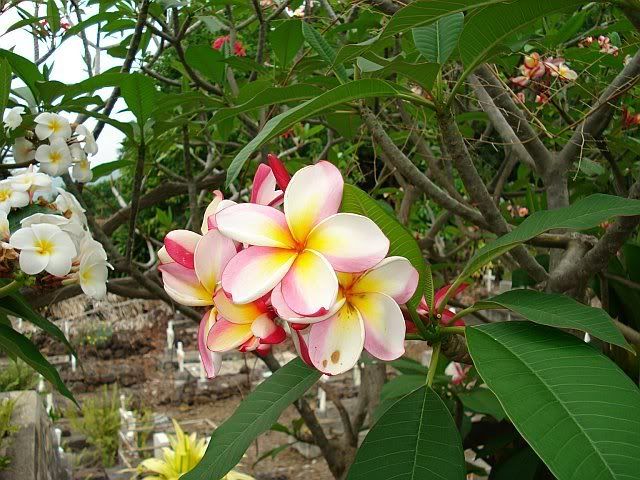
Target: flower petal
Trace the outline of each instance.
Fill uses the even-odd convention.
[[[451,285],[447,284],[435,291],[434,300],[436,311],[440,309],[441,304],[447,292]],[[457,288],[451,297],[452,298],[456,297],[460,293],[466,289],[470,285],[467,283],[461,283]]]
[[[297,255],[296,251],[277,248],[252,246],[242,251],[230,260],[225,269],[222,276],[222,286],[225,291],[230,294],[234,303],[245,304],[253,301],[265,295],[277,285],[289,270]]]
[[[281,288],[284,300],[289,307],[300,316],[317,316],[326,314],[330,307],[335,303],[338,290],[338,283],[336,275],[331,265],[324,257],[316,252],[308,249],[299,254],[288,272],[282,280]]]
[[[339,295],[338,298],[326,314],[319,316],[301,316],[290,308],[283,298],[282,289],[282,283],[273,288],[271,295],[271,304],[280,318],[292,323],[301,324],[310,324],[322,321],[334,315],[345,303],[345,297]]]
[[[340,171],[329,162],[322,161],[317,164],[305,167],[294,174],[286,189],[284,199],[284,209],[288,225],[294,238],[299,242],[303,242],[313,227],[326,218],[338,212],[341,203],[344,183]]]
[[[201,231],[204,236],[208,231],[210,229],[208,220],[211,216],[215,215],[217,208],[219,204],[223,199],[223,194],[218,190],[213,191],[214,199],[210,202],[205,211],[203,216],[203,220],[201,226]]]
[[[165,290],[175,301],[183,305],[190,306],[207,306],[213,304],[212,294],[204,288],[193,270],[186,268],[178,263],[169,263],[158,266],[158,270],[161,272]]]
[[[334,375],[346,372],[356,364],[364,346],[365,332],[363,322],[358,311],[349,304],[345,304],[335,315],[324,321],[311,325],[308,343],[310,359],[315,367],[325,374]]]
[[[353,295],[350,299],[352,304],[359,312],[363,320],[365,331],[365,340],[364,347],[370,354],[379,359],[389,361],[400,357],[404,352],[404,342],[406,327],[402,311],[394,299],[382,293],[366,293],[358,295]]]
[[[194,253],[197,245],[202,236],[194,232],[187,230],[173,230],[166,235],[164,241],[164,245],[168,254],[176,262],[187,268],[192,269],[194,268]]]
[[[286,333],[282,327],[278,325],[270,318],[269,314],[263,314],[254,320],[251,326],[251,329],[254,336],[260,339],[260,343],[265,344],[277,344],[283,342],[286,338]]]
[[[209,378],[214,378],[221,368],[222,358],[221,354],[217,352],[213,352],[208,349],[206,344],[208,334],[215,322],[215,316],[213,315],[211,310],[207,310],[201,320],[198,331],[198,347],[201,360],[207,376]]]
[[[242,324],[250,324],[258,317],[264,313],[257,302],[253,302],[241,305],[233,303],[227,296],[223,290],[218,290],[214,298],[214,303],[220,316],[233,323]]]
[[[302,330],[295,329],[291,327],[288,323],[285,323],[284,328],[290,335],[295,348],[300,358],[309,366],[314,367],[309,355],[308,341],[310,330],[308,327]]]
[[[263,205],[275,206],[282,201],[284,193],[278,189],[275,176],[271,168],[265,164],[260,164],[254,177],[250,201],[252,203]]]
[[[251,325],[247,324],[238,324],[230,322],[219,316],[213,326],[210,330],[207,337],[207,347],[214,352],[224,352],[237,348],[252,338]]]
[[[237,241],[257,246],[287,248],[292,248],[296,245],[290,233],[283,213],[272,207],[254,204],[238,204],[223,209],[216,214],[216,223],[219,230],[225,235]]]
[[[417,271],[409,261],[405,257],[394,256],[385,259],[373,268],[361,276],[350,289],[354,293],[361,293],[374,292],[383,293],[393,298],[397,303],[402,304],[406,303],[414,293],[418,283],[419,275]]]
[[[339,213],[324,220],[311,231],[305,246],[322,254],[338,272],[360,272],[373,267],[386,257],[389,247],[389,240],[375,223],[368,218],[360,215],[347,213]]]
[[[194,256],[194,265],[196,274],[204,288],[212,294],[215,291],[217,283],[221,280],[223,270],[231,259],[237,254],[237,252],[234,241],[224,236],[217,230],[211,230],[205,235],[201,237],[195,249]]]
[[[43,271],[49,262],[49,254],[41,254],[35,251],[31,251],[25,250],[20,253],[19,261],[20,269],[25,273],[29,275],[34,275]]]

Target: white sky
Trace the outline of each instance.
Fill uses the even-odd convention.
[[[45,62],[52,69],[50,79],[55,80],[68,84],[76,83],[88,77],[83,58],[84,48],[78,35],[63,42],[62,46]],[[33,61],[34,45],[28,27],[24,27],[6,34],[7,29],[21,18],[15,8],[0,15],[0,48],[10,50]],[[98,153],[90,158],[92,166],[112,161],[117,159],[117,153],[124,135],[120,131],[106,124],[97,142],[99,147]],[[115,66],[121,66],[123,59],[110,57],[103,49],[100,53],[100,71],[103,72]],[[119,99],[110,117],[123,121],[129,121],[134,118],[129,112],[117,113],[125,108],[124,102]],[[102,39],[101,45],[112,45],[118,43],[122,37],[118,34]],[[97,26],[91,26],[86,30],[89,41],[96,41]],[[82,17],[86,19],[98,12],[96,7],[90,7]],[[23,2],[19,5],[33,13],[34,2]],[[105,99],[111,94],[111,88],[95,92]],[[47,44],[40,41],[40,54],[44,55],[48,50]],[[96,122],[90,118],[85,124],[91,128],[95,127]],[[45,7],[41,4],[39,16],[45,16]],[[76,23],[76,16],[74,12],[70,15],[72,24]],[[94,48],[90,48],[93,60],[96,53]],[[72,113],[67,116],[72,120],[76,114]],[[21,84],[14,82],[14,86]]]

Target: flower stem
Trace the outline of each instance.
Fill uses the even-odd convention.
[[[441,327],[439,330],[440,333],[445,334],[456,334],[465,335],[465,331],[466,327],[462,326],[450,326],[446,327]]]
[[[22,284],[22,283],[15,280],[13,280],[8,284],[4,286],[0,287],[0,298],[7,296],[17,291],[21,288]]]
[[[426,383],[427,386],[431,387],[434,379],[439,359],[441,347],[441,342],[433,343],[433,351],[431,359],[429,366],[427,378]]]

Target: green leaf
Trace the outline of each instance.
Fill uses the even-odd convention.
[[[533,290],[518,289],[509,291],[492,298],[476,302],[472,308],[480,310],[491,309],[508,309],[536,323],[559,328],[567,328],[583,331],[606,342],[616,345],[634,352],[633,348],[626,342],[622,334],[616,327],[611,318],[603,309],[591,307],[580,303],[573,299],[564,295],[545,293]]]
[[[50,335],[63,343],[73,355],[77,356],[76,352],[63,333],[56,325],[31,308],[31,307],[20,294],[16,293],[2,298],[0,306],[0,311],[3,311],[10,315],[22,318],[37,326]]]
[[[0,120],[4,118],[4,112],[8,102],[10,92],[11,84],[12,72],[11,67],[8,61],[4,57],[0,61]]]
[[[117,160],[110,162],[101,164],[96,166],[92,168],[93,176],[92,181],[96,181],[97,179],[111,174],[119,169],[134,165],[134,162],[130,160]]]
[[[418,84],[427,90],[431,90],[441,66],[435,63],[429,63],[425,62],[415,63],[407,62],[400,58],[397,58],[383,65],[378,65],[368,62],[379,67],[370,71],[368,76],[378,78],[384,78],[394,74],[399,74],[409,79]],[[359,56],[358,63],[359,67],[362,63],[361,60],[367,60]]]
[[[39,98],[39,94],[37,86],[37,81],[44,81],[45,79],[41,72],[38,69],[36,65],[27,59],[8,50],[0,49],[0,58],[6,59],[12,67],[13,73],[17,75],[27,86],[36,100]]]
[[[399,400],[387,410],[369,432],[357,453],[355,460],[348,473],[347,480],[388,480],[392,478],[401,478],[407,480],[461,480],[465,478],[465,463],[461,441],[456,425],[449,411],[438,395],[430,387],[424,386]]]
[[[86,19],[70,27],[65,33],[62,40],[64,41],[70,38],[91,26],[100,23],[104,23],[108,22],[112,20],[120,19],[122,15],[120,12],[101,12]]]
[[[419,362],[411,358],[404,356],[392,361],[386,363],[403,374],[418,374],[426,377],[428,371],[427,367],[423,365]]]
[[[302,31],[302,21],[298,19],[291,19],[283,22],[276,27],[274,31],[270,33],[270,41],[274,54],[282,67],[286,67],[294,58],[302,46],[304,39]]]
[[[203,459],[193,470],[182,476],[180,480],[208,480],[222,478],[239,462],[247,449],[260,434],[272,427],[284,409],[305,393],[320,377],[320,372],[304,364],[300,359],[296,358],[278,370],[263,382],[241,402],[235,413],[214,431]]]
[[[507,415],[517,429],[559,480],[580,479],[612,479],[635,478],[640,470],[640,390],[617,366],[593,347],[572,335],[557,329],[528,322],[504,322],[467,328],[468,346],[475,365],[482,378],[499,399]]]
[[[420,248],[415,239],[410,232],[366,193],[353,185],[345,184],[341,208],[342,212],[354,213],[367,216],[377,224],[390,241],[388,256],[401,256],[407,258],[419,273],[419,282],[415,293],[407,303],[411,307],[416,308],[422,297],[425,287],[430,280],[431,275],[426,269],[426,265]]]
[[[56,369],[43,357],[34,344],[24,336],[14,330],[10,327],[0,323],[0,349],[4,351],[9,355],[20,358],[23,360],[52,384],[62,394],[78,405],[73,395],[63,383]]]
[[[33,203],[21,208],[11,211],[8,215],[9,226],[10,232],[14,232],[20,228],[21,228],[21,221],[29,216],[37,213],[50,214],[58,214],[49,208],[43,206],[36,203]]]
[[[260,107],[286,103],[299,100],[304,100],[315,97],[319,91],[317,86],[302,84],[295,84],[289,86],[268,88],[263,90],[254,97],[242,104],[234,107],[220,109],[214,115],[212,121],[218,122],[228,118],[236,116],[240,113],[251,111]]]
[[[422,375],[408,374],[406,375],[400,375],[385,383],[381,390],[380,399],[383,400],[402,397],[410,393],[426,384],[426,374]]]
[[[185,57],[187,64],[200,72],[207,78],[216,83],[222,80],[225,70],[224,55],[222,52],[212,49],[210,45],[190,45],[185,52]]]
[[[220,20],[213,16],[198,16],[197,18],[203,22],[209,31],[211,33],[215,33],[226,27]]]
[[[402,96],[409,98],[416,99],[410,92],[402,87],[386,81],[375,79],[361,79],[341,85],[282,113],[269,120],[262,129],[236,156],[229,167],[227,174],[227,184],[231,183],[239,174],[244,164],[253,153],[271,139],[283,133],[297,123],[309,117],[332,108],[337,105],[359,99],[375,97]]]
[[[516,246],[533,238],[540,234],[553,229],[561,229],[582,230],[596,227],[604,221],[617,216],[629,216],[640,215],[640,200],[631,199],[602,194],[595,194],[584,198],[567,207],[545,211],[539,211],[526,218],[523,223],[510,232],[487,245],[476,253],[469,261],[455,283],[458,284],[491,260],[507,252]]]
[[[429,62],[441,64],[446,63],[456,47],[461,33],[464,22],[464,15],[461,11],[441,18],[431,25],[424,27],[413,28],[413,36],[416,47],[423,57]]]
[[[458,393],[457,395],[466,409],[470,410],[477,413],[490,415],[499,421],[503,420],[505,416],[503,408],[495,395],[491,390],[482,387],[468,392]]]
[[[127,104],[130,110],[135,116],[141,129],[142,129],[156,107],[156,101],[157,93],[154,82],[151,78],[138,73],[134,73],[126,76],[120,84],[121,95]]]
[[[328,43],[323,36],[318,32],[307,22],[302,22],[302,33],[306,41],[321,58],[330,65],[332,65],[337,76],[343,84],[349,80],[345,69],[342,64],[334,64],[336,57],[335,51]]]
[[[55,1],[56,0],[47,0],[47,20],[53,33],[57,33],[60,28],[60,14],[59,9]]]

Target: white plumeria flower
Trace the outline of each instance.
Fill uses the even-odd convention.
[[[85,144],[84,146],[84,150],[87,154],[91,155],[95,155],[98,151],[98,147],[93,135],[91,131],[84,125],[80,124],[75,129],[76,134],[83,136],[83,140]]]
[[[15,208],[20,208],[29,204],[29,193],[18,191],[15,189],[11,180],[7,179],[7,180],[0,181],[0,211],[9,213],[12,207]]]
[[[74,196],[70,193],[59,187],[57,190],[59,194],[55,201],[53,202],[59,212],[66,216],[70,216],[70,218],[75,218],[82,224],[86,226],[87,222],[85,214],[85,210]]]
[[[22,163],[34,160],[36,154],[33,143],[23,137],[16,138],[13,148],[13,153],[15,163]]]
[[[19,229],[10,238],[9,242],[12,247],[20,250],[19,263],[21,271],[29,275],[35,275],[43,271],[47,272],[52,275],[61,277],[66,275],[70,272],[73,259],[77,253],[75,245],[67,233],[61,230],[58,226],[50,224],[36,224],[29,227]]]
[[[80,244],[86,232],[82,224],[76,220],[67,218],[61,215],[53,214],[36,213],[21,220],[21,227],[24,228],[39,224],[50,224],[59,227],[63,232],[67,233],[74,243],[75,248],[80,249]]]
[[[102,244],[94,239],[93,238],[90,233],[85,231],[85,233],[80,242],[79,255],[80,262],[85,257],[92,255],[96,255],[106,262],[107,260],[107,254]]]
[[[45,112],[38,115],[34,119],[36,123],[35,132],[39,139],[43,140],[50,138],[61,138],[65,140],[70,138],[72,133],[71,127],[68,120],[58,114]]]
[[[109,265],[105,260],[101,258],[100,253],[92,252],[82,257],[79,268],[78,276],[78,280],[83,291],[88,296],[95,299],[101,299],[105,297],[106,293],[106,286],[108,275],[108,269]]]
[[[13,176],[10,180],[14,189],[14,190],[31,194],[35,193],[37,191],[50,191],[52,186],[52,178],[44,172],[36,172],[33,165],[30,165],[23,173]]]
[[[10,109],[6,115],[4,119],[4,126],[7,131],[13,130],[20,126],[22,122],[22,115],[24,112],[24,107],[17,106]]]
[[[67,172],[72,163],[70,150],[65,141],[59,137],[51,140],[50,145],[43,145],[39,146],[36,152],[36,159],[40,164],[40,171],[53,176],[59,176]]]
[[[564,63],[560,63],[558,66],[554,65],[550,68],[552,76],[568,81],[576,81],[578,77],[578,73],[571,69]]]
[[[78,162],[82,160],[86,160],[87,156],[85,152],[78,143],[74,143],[69,147],[71,158],[73,162]]]
[[[7,212],[3,210],[0,210],[0,241],[8,240],[10,236],[10,229]]]
[[[73,165],[71,175],[73,179],[77,182],[82,183],[87,183],[91,181],[93,174],[91,168],[90,163],[87,159],[83,159]]]

